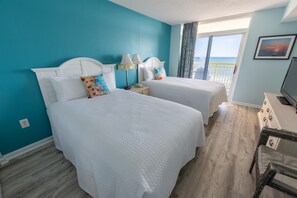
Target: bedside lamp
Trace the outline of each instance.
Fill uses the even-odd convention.
[[[143,63],[139,55],[140,54],[135,54],[132,56],[132,60],[134,64],[139,64]]]
[[[118,65],[118,69],[121,70],[125,70],[126,72],[126,86],[124,88],[127,90],[131,89],[131,86],[129,86],[128,71],[130,69],[135,69],[135,63],[134,65],[130,57],[130,54],[123,54],[122,57],[121,64]]]
[[[143,63],[139,55],[140,54],[134,54],[132,57],[132,59],[133,63],[137,65],[138,67],[138,65]],[[134,86],[139,87],[141,88],[143,85],[140,84],[140,83],[138,78],[138,83]]]

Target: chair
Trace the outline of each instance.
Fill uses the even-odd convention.
[[[254,155],[249,171],[251,173],[253,169],[255,162],[256,164],[256,189],[253,198],[258,198],[265,186],[266,185],[288,194],[297,198],[297,158],[287,155],[283,154],[278,151],[265,146],[268,140],[269,136],[272,136],[292,141],[297,142],[297,134],[291,132],[264,127],[260,135],[257,147],[255,151]]]

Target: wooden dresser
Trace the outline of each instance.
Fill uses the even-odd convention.
[[[260,129],[265,126],[272,128],[280,129],[289,131],[297,133],[297,116],[295,108],[291,106],[286,105],[282,105],[276,97],[282,95],[280,94],[268,93],[264,93],[265,97],[263,104],[260,111],[258,112],[258,116],[260,127]],[[280,151],[287,154],[297,157],[297,143],[293,143],[293,142],[270,136],[267,143],[267,146]]]

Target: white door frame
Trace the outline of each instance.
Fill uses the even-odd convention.
[[[237,58],[236,63],[237,68],[236,71],[233,76],[232,81],[229,92],[228,97],[229,101],[233,101],[234,92],[237,84],[238,77],[239,71],[241,67],[242,60],[245,48],[248,35],[248,33],[247,31],[242,33],[242,37],[238,54]]]

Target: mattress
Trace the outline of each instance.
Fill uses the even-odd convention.
[[[150,88],[150,95],[159,98],[175,102],[194,108],[202,113],[203,119],[204,124],[208,124],[209,118],[218,110],[220,103],[228,101],[226,91],[225,85],[221,83],[202,80],[194,79],[183,78],[173,77],[167,77],[162,80],[152,80],[140,82]]]
[[[195,156],[196,147],[204,146],[205,138],[202,116],[199,111],[179,104],[123,90],[115,90],[110,94],[90,99],[84,98],[60,103],[56,102],[50,105],[47,110],[53,131],[56,147],[64,152],[65,158],[71,161],[76,167],[79,185],[87,192],[94,197],[107,198],[115,197],[128,198],[152,197],[157,198],[169,197],[175,185],[180,169]]]

